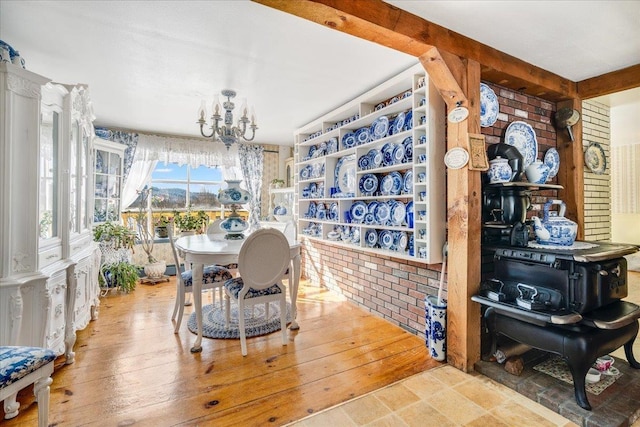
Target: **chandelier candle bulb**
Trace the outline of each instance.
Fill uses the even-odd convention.
[[[201,102],[201,105],[198,111],[198,116],[200,121],[204,121],[205,120],[206,112],[206,107],[205,102],[203,99]]]

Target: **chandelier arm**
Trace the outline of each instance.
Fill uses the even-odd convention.
[[[251,138],[246,138],[243,133],[242,137],[244,140],[250,142],[251,140],[252,142],[255,137],[255,131],[257,128],[257,126],[255,125],[251,125],[250,127],[252,131],[252,135]]]
[[[205,134],[204,130],[204,126],[206,122],[203,120],[201,121],[199,121],[200,127],[200,132],[202,136],[206,138],[210,138],[214,136],[215,134],[215,132],[212,127],[212,131],[210,135]]]

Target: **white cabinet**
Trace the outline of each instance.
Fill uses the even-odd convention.
[[[400,258],[435,263],[442,261],[442,248],[445,238],[445,176],[443,159],[445,150],[445,112],[444,103],[421,66],[417,65],[298,130],[296,134],[295,159],[295,190],[299,235],[337,245]]]
[[[92,133],[92,115],[74,112],[84,103],[77,97],[85,88],[49,83],[48,79],[11,64],[1,63],[0,68],[0,102],[3,106],[0,118],[0,164],[0,246],[0,345],[27,345],[48,347],[60,354],[70,354],[73,343],[68,338],[75,325],[85,325],[86,312],[90,318],[97,305],[98,287],[97,268],[84,268],[94,260],[95,249],[87,217],[91,194],[89,190],[90,164],[88,157]],[[77,305],[72,297],[79,290],[85,294],[82,305]],[[84,131],[72,124],[75,113],[77,123],[83,122]],[[80,272],[86,273],[80,281],[73,280]]]
[[[94,184],[94,223],[97,224],[109,221],[120,222],[122,181],[123,175],[123,160],[126,147],[125,145],[98,138],[94,138],[94,162],[95,167]]]

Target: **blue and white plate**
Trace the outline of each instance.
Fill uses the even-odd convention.
[[[303,167],[300,172],[300,176],[301,180],[306,180],[310,178],[311,178],[312,168],[310,165],[306,165],[308,166]]]
[[[354,132],[349,132],[344,135],[342,139],[342,145],[343,149],[348,149],[353,147],[356,146],[357,142],[356,136]]]
[[[397,171],[395,171],[386,176],[392,176],[392,183],[391,194],[398,195],[402,192],[401,191],[403,184],[403,180],[402,175]]]
[[[360,242],[360,229],[356,227],[355,226],[352,230],[351,237],[351,242],[356,244]]]
[[[404,130],[411,130],[413,126],[412,111],[413,110],[409,110],[406,114],[405,116],[404,125]]]
[[[377,149],[373,148],[367,153],[370,159],[370,165],[373,169],[374,168],[380,167],[383,161],[383,156],[381,151]]]
[[[370,229],[365,232],[365,237],[364,237],[366,245],[369,247],[373,247],[377,244],[378,236],[377,232],[373,229]]]
[[[607,163],[606,162],[606,156],[604,150],[600,144],[596,142],[591,142],[584,153],[584,157],[585,163],[589,170],[594,173],[599,174],[603,174],[606,170]]]
[[[355,132],[356,139],[357,141],[357,145],[361,145],[366,143],[369,142],[370,138],[370,130],[368,127],[364,127],[359,129]]]
[[[327,154],[331,154],[337,152],[338,150],[338,139],[335,137],[334,137],[330,139],[327,144]]]
[[[403,161],[405,157],[405,153],[404,146],[401,144],[397,144],[394,148],[392,154],[392,160],[393,164],[401,164]]]
[[[413,172],[412,170],[408,170],[405,174],[403,180],[402,192],[405,194],[412,194],[413,192]]]
[[[378,236],[378,240],[380,245],[383,249],[390,249],[394,242],[394,238],[392,233],[388,230],[384,230],[380,232]]]
[[[378,177],[374,174],[369,173],[363,175],[360,180],[359,185],[360,191],[365,195],[370,196],[374,194],[378,187]]]
[[[360,169],[361,170],[366,170],[370,168],[370,159],[368,155],[362,155],[358,160],[358,166]]]
[[[559,171],[560,159],[558,151],[554,148],[549,148],[546,152],[544,158],[544,164],[548,166],[550,170],[548,177],[549,180],[555,177]]]
[[[393,151],[395,147],[395,144],[391,143],[387,143],[382,147],[381,152],[383,157],[383,161],[382,162],[383,166],[389,166],[393,165]]]
[[[387,116],[380,116],[372,123],[371,127],[371,131],[370,140],[376,140],[387,136],[388,131],[389,127],[389,121]]]
[[[405,152],[405,158],[407,162],[411,162],[412,161],[413,153],[413,139],[411,135],[403,140],[402,144],[404,148]]]
[[[394,201],[391,206],[390,219],[392,225],[396,226],[400,226],[405,222],[406,212],[406,208],[403,202],[398,201]]]
[[[351,210],[351,216],[353,221],[357,223],[362,223],[367,212],[367,206],[364,202],[360,201],[357,201],[352,205]]]
[[[514,146],[519,150],[523,157],[524,169],[531,164],[537,159],[538,149],[538,145],[536,135],[534,129],[528,124],[522,121],[515,121],[510,123],[505,132],[505,143]]]
[[[317,149],[317,147],[315,145],[311,145],[309,148],[308,157],[312,159]]]
[[[394,120],[392,128],[393,128],[393,134],[396,134],[403,131],[405,122],[405,113],[400,111]]]
[[[372,225],[376,223],[375,217],[373,213],[369,213],[365,214],[364,220],[364,224],[368,225]]]
[[[374,213],[379,203],[380,202],[374,201],[373,201],[369,203],[367,207],[368,207],[368,212],[372,214]]]
[[[408,226],[410,225],[409,214],[413,214],[414,212],[414,205],[413,201],[410,201],[406,206],[406,215],[405,220]]]
[[[390,195],[392,191],[394,184],[394,180],[392,174],[387,174],[389,175],[384,176],[380,182],[379,188],[382,195]]]
[[[342,157],[338,161],[334,173],[334,185],[338,190],[339,193],[343,193],[345,197],[350,197],[346,194],[353,194],[356,190],[356,166],[355,162],[356,154],[350,154],[350,155]]]
[[[319,209],[316,213],[316,218],[320,220],[325,220],[327,216],[327,211],[324,209],[320,210]]]
[[[374,213],[374,216],[376,220],[379,224],[384,225],[390,220],[390,209],[388,204],[384,203],[379,203]]]
[[[481,83],[480,86],[480,99],[481,127],[487,127],[491,126],[496,122],[499,111],[499,104],[498,99],[495,93],[488,85]]]
[[[400,251],[405,251],[407,247],[409,239],[407,233],[403,231],[400,231],[395,233],[394,238],[394,246]]]

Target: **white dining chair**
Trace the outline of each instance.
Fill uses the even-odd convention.
[[[240,276],[226,281],[224,285],[226,297],[226,304],[225,311],[227,328],[230,321],[230,300],[234,299],[238,304],[238,319],[241,344],[241,352],[243,356],[247,356],[247,350],[245,324],[245,307],[262,303],[266,304],[265,312],[268,318],[268,304],[272,301],[277,301],[280,306],[280,319],[283,345],[287,345],[286,320],[286,294],[282,279],[289,266],[290,260],[290,253],[289,244],[283,233],[275,229],[265,228],[256,231],[246,238],[240,250],[238,261]]]
[[[222,239],[226,233],[220,228],[220,224],[225,220],[221,218],[212,222],[207,228],[206,234],[212,238],[220,237]],[[235,276],[237,275],[238,267],[238,263],[232,263],[223,265],[222,266],[226,268]]]
[[[176,321],[174,333],[178,333],[181,323],[184,311],[184,307],[186,299],[186,295],[192,293],[193,289],[193,284],[192,269],[186,269],[182,272],[180,259],[174,241],[172,227],[168,227],[169,233],[169,240],[176,268],[176,298],[173,313],[171,319]],[[226,281],[233,278],[232,274],[227,268],[220,266],[214,265],[212,266],[205,266],[203,270],[202,287],[202,292],[212,290],[212,295],[213,303],[215,303],[215,289],[219,290],[220,305],[223,306],[223,286]]]

